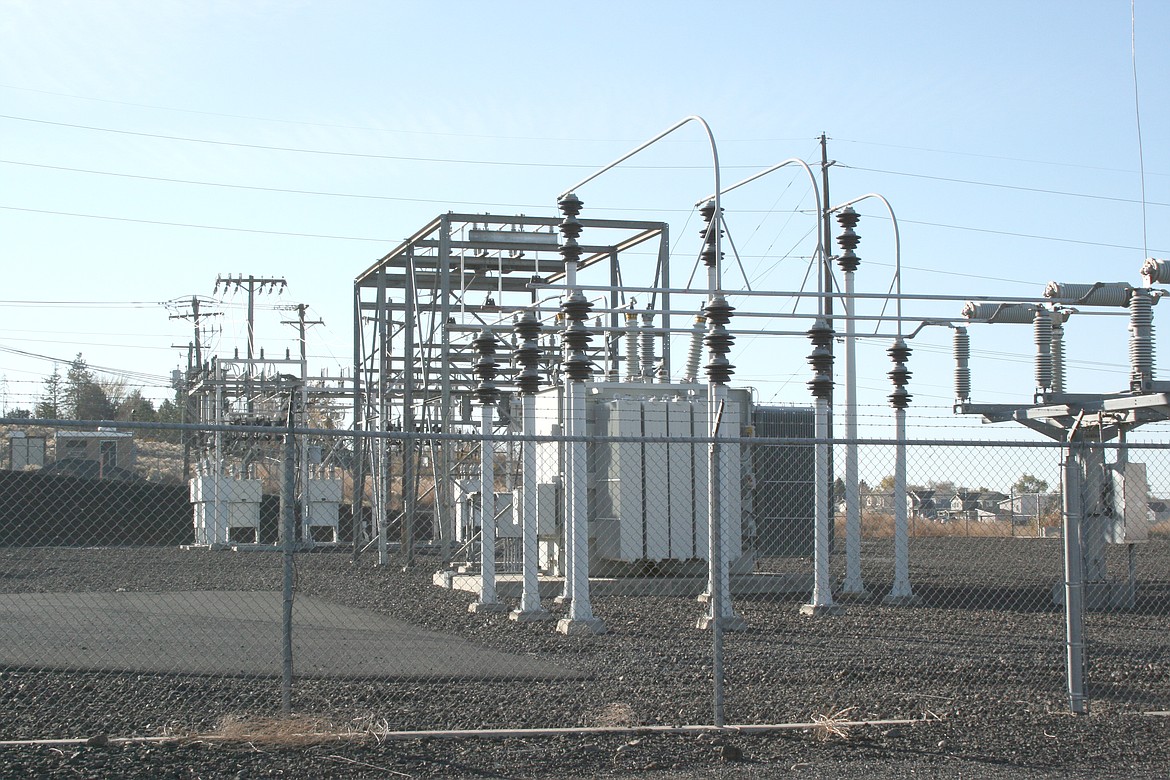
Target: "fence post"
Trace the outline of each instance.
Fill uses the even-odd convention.
[[[709,503],[709,559],[710,577],[709,594],[712,619],[713,725],[719,727],[725,726],[724,693],[724,665],[722,600],[726,597],[723,591],[723,566],[721,501],[717,499]],[[709,447],[709,477],[712,493],[717,496],[721,480],[719,434],[719,423],[723,410],[722,401],[716,415],[712,441]]]
[[[283,573],[282,660],[281,710],[284,716],[291,715],[291,700],[293,673],[292,623],[293,611],[293,556],[295,548],[295,444],[293,430],[293,394],[290,393],[287,424],[283,445],[283,458],[280,500],[281,506],[281,523],[280,534]]]
[[[1081,531],[1084,508],[1081,479],[1081,470],[1084,464],[1080,448],[1070,435],[1064,463],[1064,504],[1063,508],[1064,522],[1065,613],[1066,623],[1066,662],[1068,691],[1071,711],[1080,714],[1089,711],[1084,688],[1085,655],[1084,650],[1083,597],[1083,553]]]

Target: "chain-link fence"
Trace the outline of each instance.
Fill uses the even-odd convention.
[[[904,486],[894,441],[859,441],[855,491],[844,480],[851,447],[814,440],[797,411],[730,427],[755,435],[721,439],[714,459],[699,416],[675,419],[668,404],[615,405],[596,423],[605,435],[483,436],[134,425],[111,431],[65,428],[41,464],[10,458],[0,476],[0,738],[191,733],[290,711],[320,718],[338,731],[626,726],[806,721],[814,715],[883,720],[959,711],[990,718],[1005,710],[1060,711],[1071,707],[1070,660],[1084,659],[1080,697],[1095,710],[1170,710],[1170,461],[1159,443],[1105,449],[1095,468],[1106,476],[1075,487],[1097,493],[1076,528],[1081,568],[1070,591],[1065,541],[1067,449],[1049,444],[912,442],[904,446]],[[831,485],[816,485],[816,465],[831,454]],[[1081,620],[1064,608],[1071,592]]]

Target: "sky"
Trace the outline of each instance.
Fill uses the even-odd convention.
[[[246,275],[287,279],[285,291],[257,298],[257,342],[270,356],[296,349],[293,306],[308,304],[310,374],[351,369],[353,278],[437,215],[449,211],[555,215],[556,194],[687,116],[700,115],[712,128],[725,185],[794,156],[820,166],[819,135],[827,135],[832,203],[879,192],[897,215],[901,254],[904,328],[914,330],[914,319],[960,318],[963,296],[1038,297],[1047,282],[1141,281],[1146,256],[1170,257],[1170,49],[1170,4],[1148,0],[1076,2],[675,2],[503,3],[232,0],[228,2],[0,0],[0,244],[5,272],[0,301],[0,372],[5,410],[33,407],[56,360],[63,368],[76,355],[157,401],[171,396],[170,371],[186,365],[191,296],[201,297],[211,353],[244,352],[244,295],[214,291],[218,275]],[[789,294],[810,287],[807,264],[816,247],[814,200],[805,172],[790,166],[726,196],[725,288],[784,292],[766,305],[791,317],[740,326],[806,331],[812,310]],[[713,191],[712,152],[699,124],[691,123],[578,191],[588,216],[669,221],[675,282],[686,278],[701,244],[695,202]],[[1029,328],[975,325],[971,327],[973,401],[1028,404],[1034,389]],[[1111,392],[1128,387],[1126,318],[1118,310],[1078,316],[1066,325],[1071,392]],[[741,336],[732,351],[736,383],[754,388],[761,402],[808,404],[809,342],[801,337]],[[942,426],[978,426],[977,420],[954,421],[949,329],[928,326],[911,340],[911,435],[931,436]],[[888,293],[896,260],[892,222],[881,200],[861,202],[859,292]],[[887,341],[872,337],[858,346],[862,434],[890,435]],[[893,311],[893,303],[859,303],[862,315]],[[739,310],[759,310],[759,300],[731,296]]]

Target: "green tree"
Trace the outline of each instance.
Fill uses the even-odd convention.
[[[113,419],[116,411],[103,388],[99,385],[80,352],[78,353],[65,376],[62,411],[72,420],[106,420]]]
[[[172,423],[179,423],[183,422],[183,409],[180,404],[168,399],[163,401],[159,406],[156,415],[159,422]]]
[[[167,399],[161,402],[158,407],[156,415],[157,421],[161,423],[182,423],[187,421],[184,419],[185,395],[182,391],[176,391],[176,400]],[[184,432],[176,430],[159,430],[154,432],[154,437],[162,441],[177,443],[184,441]]]
[[[1014,495],[1041,493],[1046,493],[1049,488],[1048,482],[1028,473],[1021,475],[1011,487],[1011,490]]]
[[[43,382],[43,391],[41,399],[37,404],[34,411],[36,417],[46,419],[62,419],[63,396],[64,392],[63,380],[58,365],[54,363],[52,374],[45,378]]]
[[[158,414],[152,402],[144,397],[139,389],[134,389],[117,405],[116,419],[120,421],[132,421],[153,422],[158,420]]]

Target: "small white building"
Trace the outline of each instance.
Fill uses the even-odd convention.
[[[13,431],[8,434],[9,444],[9,470],[20,471],[30,467],[43,467],[45,459],[46,441],[45,436],[29,436],[23,431]]]
[[[55,432],[56,460],[59,463],[67,459],[73,462],[84,461],[98,464],[98,476],[102,476],[111,469],[117,468],[127,472],[133,471],[136,464],[136,444],[132,433],[106,429],[100,429],[96,431],[64,430]]]

